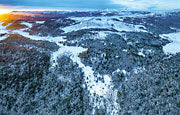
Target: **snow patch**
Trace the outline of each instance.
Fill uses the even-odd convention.
[[[168,44],[164,46],[163,47],[163,51],[167,54],[175,54],[179,52],[180,52],[180,32],[176,32],[178,33],[163,34],[162,33],[161,37],[166,38],[172,42]]]
[[[167,54],[175,54],[179,52],[180,52],[180,43],[176,42],[171,42],[173,43],[170,43],[163,47],[163,51]]]
[[[126,49],[121,50],[124,52],[125,52],[129,51]]]
[[[135,25],[135,29],[136,31],[147,32],[148,34],[148,31],[144,29],[146,29],[146,27],[142,25]]]
[[[7,33],[8,33],[8,30],[6,30],[6,26],[2,26],[2,23],[0,21],[0,34]]]
[[[108,34],[107,32],[98,32],[98,38],[101,39],[105,39]]]
[[[42,24],[46,21],[36,21],[37,24]]]
[[[21,24],[28,26],[30,28],[32,28],[32,25],[34,24],[26,22],[21,22]]]
[[[81,47],[67,46],[63,46],[62,44],[58,43],[57,43],[60,47],[58,51],[54,52],[51,57],[53,58],[51,60],[53,64],[52,63],[52,67],[55,67],[58,63],[57,62],[57,58],[62,55],[66,54],[70,54],[70,56],[74,63],[75,61],[77,63],[78,61],[79,66],[80,64],[82,68],[83,66],[80,61],[79,56],[78,58],[79,53],[86,51],[88,50],[86,49]]]
[[[2,23],[0,21],[0,35],[8,33],[8,31],[7,31],[5,26],[2,26]],[[5,39],[10,35],[3,35],[5,36],[0,36],[0,41]]]
[[[141,56],[145,57],[145,53],[144,55],[143,50],[142,48],[139,53],[138,51],[138,55]]]
[[[5,39],[10,35],[5,35],[1,37],[0,36],[0,41]]]
[[[114,18],[118,18],[117,16],[111,17],[107,17],[103,16],[105,17],[87,17],[79,18],[81,17],[75,18],[71,18],[81,23],[74,25],[63,28],[61,29],[66,32],[66,33],[79,30],[83,29],[98,28],[107,28],[111,29],[113,28],[119,31],[143,31],[147,32],[143,29],[140,29],[141,25],[134,26],[133,24],[128,24],[123,22],[111,20]]]
[[[22,28],[21,30],[15,30],[12,32],[10,33],[19,34],[25,37],[29,38],[33,40],[40,40],[52,42],[57,42],[55,43],[59,42],[63,42],[67,40],[64,39],[64,36],[55,37],[47,36],[43,36],[43,37],[35,35],[29,35],[29,33],[28,32],[24,32]]]

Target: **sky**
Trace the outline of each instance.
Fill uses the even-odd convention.
[[[139,10],[167,10],[180,9],[180,0],[0,0],[0,8],[19,9],[65,9],[69,10],[78,9],[99,9],[97,10],[106,9],[120,9]]]

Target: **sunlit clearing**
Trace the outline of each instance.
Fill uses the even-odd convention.
[[[0,14],[4,14],[9,13],[12,11],[8,9],[0,9]]]

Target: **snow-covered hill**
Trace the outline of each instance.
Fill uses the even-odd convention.
[[[179,60],[180,52],[179,36],[180,22],[180,12],[154,13],[149,12],[121,11],[106,12],[104,11],[96,11],[92,12],[15,12],[15,14],[0,15],[1,26],[0,27],[0,105],[0,113],[5,114],[73,114],[110,114],[114,115],[119,114],[178,114],[180,111],[180,102],[179,98],[180,94],[180,84],[179,80],[180,74],[180,64]]]

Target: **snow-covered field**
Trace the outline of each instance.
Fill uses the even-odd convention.
[[[72,18],[73,19],[81,23],[74,25],[63,28],[63,29],[66,33],[69,32],[75,31],[83,29],[102,28],[102,29],[105,28],[112,29],[112,28],[118,31],[138,31],[147,32],[145,29],[144,31],[145,27],[142,25],[134,25],[125,23],[121,21],[120,20],[119,17],[116,16],[112,17],[108,17],[104,16],[106,17],[92,17]],[[116,19],[120,21],[117,21],[116,21],[112,19]],[[140,29],[140,27],[143,27],[144,29]]]
[[[166,54],[170,53],[171,54],[175,54],[179,52],[180,52],[180,32],[175,33],[165,34],[161,35],[161,36],[171,41],[172,42],[168,44],[163,47],[163,49]]]

